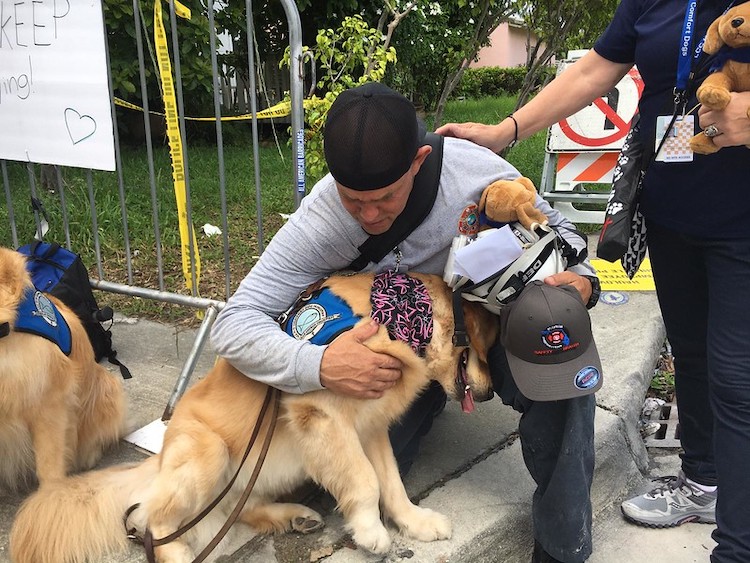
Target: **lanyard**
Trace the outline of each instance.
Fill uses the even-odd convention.
[[[675,110],[679,112],[679,106],[684,107],[686,102],[685,97],[685,92],[688,86],[689,82],[693,77],[692,67],[695,60],[699,58],[702,52],[702,48],[705,38],[701,39],[697,47],[693,50],[693,41],[696,23],[697,4],[697,0],[690,0],[687,5],[679,47],[676,81],[674,91]]]
[[[697,46],[693,48],[694,35],[696,23],[697,7],[697,0],[689,0],[686,9],[682,33],[680,40],[676,80],[674,90],[675,112],[679,112],[680,108],[684,111],[687,100],[685,94],[688,86],[694,77],[693,65],[703,54],[702,48],[705,41],[705,35],[699,42]],[[736,3],[732,0],[722,14],[724,14]]]

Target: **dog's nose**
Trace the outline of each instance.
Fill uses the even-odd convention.
[[[732,28],[737,28],[741,26],[744,22],[744,18],[737,17],[739,18],[736,18],[732,19],[731,24]]]

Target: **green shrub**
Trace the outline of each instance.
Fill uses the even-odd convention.
[[[465,71],[459,84],[452,94],[453,98],[465,98],[476,99],[497,96],[516,96],[520,90],[527,71],[525,67],[482,67],[480,68],[470,68]],[[549,66],[540,77],[538,87],[554,76],[556,70],[554,66]]]

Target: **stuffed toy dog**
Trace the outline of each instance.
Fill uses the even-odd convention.
[[[704,81],[697,91],[697,97],[701,104],[713,110],[723,110],[730,101],[730,92],[750,91],[750,2],[745,2],[732,8],[713,22],[707,31],[703,49],[708,54],[716,55],[716,59],[712,67],[712,73]],[[700,154],[710,154],[719,150],[710,137],[702,132],[691,138],[690,145],[693,151]],[[748,117],[750,117],[750,108],[748,108]]]
[[[492,183],[484,190],[479,203],[479,211],[491,221],[495,222],[508,223],[517,221],[531,231],[533,223],[542,225],[547,224],[548,220],[547,216],[534,206],[537,192],[532,181],[525,177],[520,177],[515,180],[500,180]]]

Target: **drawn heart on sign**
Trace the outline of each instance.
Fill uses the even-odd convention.
[[[64,113],[65,123],[68,133],[74,145],[79,143],[92,136],[96,131],[97,126],[95,119],[88,115],[83,115],[74,109],[70,108],[66,108]]]

